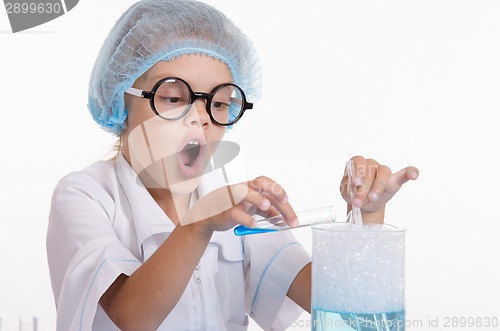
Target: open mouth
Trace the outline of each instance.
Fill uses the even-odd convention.
[[[178,154],[178,165],[181,175],[185,178],[191,178],[200,176],[202,172],[203,163],[206,146],[205,142],[197,139],[192,139],[186,144]]]
[[[199,141],[197,140],[190,140],[179,153],[179,156],[183,164],[188,167],[192,167],[194,165],[200,154],[201,146]]]

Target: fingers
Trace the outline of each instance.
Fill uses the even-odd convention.
[[[348,183],[347,176],[347,169],[341,184],[342,196],[355,207],[362,207],[368,202],[373,202],[375,203],[381,199],[383,200],[395,194],[401,187],[405,183],[409,180],[416,180],[419,174],[418,169],[414,167],[407,167],[392,175],[391,169],[388,167],[379,163],[372,159],[366,159],[361,156],[356,156],[352,158],[353,164],[352,182],[351,187],[347,187]],[[351,199],[350,190],[352,190],[354,196]]]
[[[243,210],[240,208],[234,207],[236,208],[232,208],[227,211],[228,215],[227,215],[229,219],[238,224],[240,224],[249,227],[254,227],[256,226],[256,222],[252,216],[248,214],[245,210]]]
[[[261,194],[257,191],[249,188],[246,196],[244,200],[257,208],[257,210],[268,211],[271,206],[271,202],[268,198]]]
[[[240,224],[249,227],[256,227],[256,222],[252,215],[258,214],[267,218],[279,215],[282,215],[286,223],[291,226],[295,226],[297,221],[296,215],[292,208],[289,204],[287,195],[284,189],[278,184],[272,180],[266,177],[260,177],[251,181],[223,187],[202,197],[193,205],[197,208],[191,208],[188,213],[199,215],[195,212],[203,213],[204,217],[198,217],[197,220],[206,220],[208,225],[212,230],[219,231],[224,231],[232,227],[236,224]],[[206,217],[207,213],[211,215]]]
[[[288,197],[284,189],[276,182],[269,178],[264,176],[260,176],[253,180],[248,182],[249,188],[253,189],[262,194],[268,196],[275,201],[282,204],[286,204],[288,201]]]
[[[367,198],[372,201],[378,201],[385,190],[386,184],[391,177],[392,173],[390,169],[387,166],[379,165],[375,172],[376,173],[373,178],[371,185],[370,189],[368,191]]]
[[[419,175],[419,171],[416,167],[410,166],[403,169],[392,175],[389,181],[388,182],[386,190],[391,193],[396,193],[401,187],[405,183],[410,180],[415,180],[417,179]]]
[[[265,218],[270,218],[281,215],[279,211],[273,206],[271,206],[268,210],[264,211],[260,210],[257,210],[255,214],[256,214]]]
[[[288,202],[288,197],[285,190],[277,183],[271,179],[263,176],[262,176],[248,182],[249,187],[249,191],[252,191],[266,198],[270,203],[270,208],[263,209],[259,208],[262,212],[258,214],[268,217],[275,216],[281,214],[287,224],[293,227],[298,225],[297,215],[291,206]]]
[[[361,207],[368,199],[372,201],[378,201],[385,189],[385,186],[391,175],[391,170],[386,166],[381,165],[373,159],[366,159],[360,156],[352,157],[353,164],[352,185],[350,189],[354,192],[354,196],[350,202],[356,207]]]

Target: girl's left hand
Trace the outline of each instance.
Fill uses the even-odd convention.
[[[391,169],[385,165],[381,165],[373,159],[366,159],[361,156],[356,156],[352,158],[354,167],[352,183],[355,194],[352,201],[347,189],[347,168],[342,179],[340,188],[342,196],[348,203],[348,210],[350,210],[352,205],[361,208],[364,221],[369,222],[381,223],[383,220],[386,203],[391,199],[408,180],[415,180],[419,177],[419,172],[417,168],[412,166],[407,167],[393,174]]]

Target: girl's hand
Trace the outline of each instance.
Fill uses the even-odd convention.
[[[201,226],[208,230],[215,231],[224,231],[240,224],[249,227],[255,227],[256,222],[252,216],[255,214],[265,217],[270,217],[279,215],[283,215],[284,219],[290,226],[294,226],[298,225],[297,217],[293,209],[288,202],[288,197],[285,191],[278,183],[267,177],[262,176],[247,182],[222,187],[216,190],[199,199],[190,209],[181,221],[183,225],[196,222]]]
[[[348,212],[353,206],[361,208],[363,216],[363,221],[374,223],[379,223],[383,222],[385,207],[386,203],[391,199],[408,180],[416,180],[420,174],[417,168],[412,166],[403,169],[393,174],[388,167],[380,164],[372,159],[366,159],[361,156],[352,157],[354,168],[352,181],[354,196],[352,201],[347,189],[347,168],[342,179],[340,189],[343,197],[348,203]]]

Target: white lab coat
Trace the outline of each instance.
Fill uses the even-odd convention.
[[[47,235],[47,250],[51,281],[57,309],[57,331],[88,330],[118,330],[98,304],[99,298],[120,274],[131,275],[161,244],[173,229],[173,224],[152,198],[126,160],[121,155],[114,161],[100,161],[81,171],[72,173],[62,179],[56,187],[53,195]],[[244,237],[238,237],[231,230],[224,232],[215,232],[199,264],[199,270],[195,272],[180,300],[158,330],[192,330],[237,331],[248,329],[248,314],[265,330],[283,330],[301,313],[301,309],[286,296],[289,286],[299,271],[310,261],[310,257],[289,231]],[[224,183],[215,171],[203,177],[196,193],[201,197]]]

